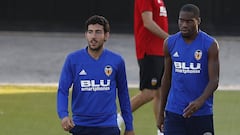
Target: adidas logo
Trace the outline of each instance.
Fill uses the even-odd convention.
[[[79,74],[80,75],[87,75],[87,74],[83,68]]]
[[[173,57],[179,57],[178,51],[177,53],[176,51],[173,55]]]

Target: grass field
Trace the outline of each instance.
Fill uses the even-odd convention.
[[[0,86],[0,134],[3,135],[66,135],[70,134],[61,130],[60,121],[57,116],[56,109],[56,86],[4,86]],[[240,105],[240,91],[217,91],[215,95],[214,118],[215,129],[216,135],[238,135],[240,132],[239,124],[240,118],[238,114],[240,111],[239,103]],[[152,111],[152,104],[148,103],[134,113],[134,117],[135,135],[156,135],[156,128],[154,119]],[[130,95],[132,96],[139,91],[135,89],[130,89]]]

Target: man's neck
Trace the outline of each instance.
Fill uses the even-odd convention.
[[[89,49],[87,49],[90,56],[96,60],[98,60],[101,55],[103,51],[103,48],[102,48],[99,50],[94,50],[87,48]]]

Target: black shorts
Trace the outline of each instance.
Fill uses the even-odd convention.
[[[161,79],[163,75],[164,69],[164,56],[146,55],[145,56],[143,59],[139,59],[138,62],[140,70],[140,90],[147,89],[154,89],[152,90],[158,89],[161,85]]]

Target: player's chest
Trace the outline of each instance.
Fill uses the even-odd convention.
[[[97,63],[80,63],[75,65],[75,70],[74,68],[75,75],[76,75],[81,79],[90,79],[94,78],[97,79],[97,78],[101,79],[114,78],[116,74],[116,71],[113,64],[104,62],[105,63],[101,63],[95,62]]]

